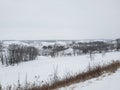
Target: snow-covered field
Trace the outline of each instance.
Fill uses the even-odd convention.
[[[19,79],[21,84],[25,84],[26,81],[25,80],[27,75],[27,80],[28,82],[41,81],[48,81],[53,77],[54,69],[58,67],[57,73],[58,71],[58,76],[63,77],[68,73],[72,74],[86,70],[89,64],[92,66],[99,64],[101,64],[109,62],[113,60],[120,60],[120,52],[109,52],[104,55],[100,54],[94,54],[94,59],[92,60],[90,59],[90,55],[73,56],[61,57],[53,58],[49,57],[45,57],[41,56],[39,57],[35,60],[27,62],[23,62],[17,65],[13,66],[9,66],[7,67],[0,65],[0,82],[4,87],[8,85],[16,85]],[[94,89],[89,89],[92,90]]]
[[[110,74],[105,74],[97,78],[92,79],[87,81],[76,84],[71,85],[67,87],[64,87],[57,90],[120,90],[120,69],[118,70],[114,73],[109,75]]]

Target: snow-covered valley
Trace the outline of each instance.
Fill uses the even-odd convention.
[[[0,90],[108,90],[120,90],[120,36],[120,0],[0,0]]]
[[[0,65],[0,82],[3,87],[5,87],[9,85],[17,85],[19,80],[21,85],[24,85],[26,82],[26,75],[27,77],[27,82],[35,83],[33,82],[36,81],[40,83],[45,81],[49,82],[52,77],[55,70],[57,67],[58,76],[62,78],[69,73],[70,74],[72,74],[84,71],[88,68],[89,64],[91,66],[95,66],[99,64],[101,64],[101,65],[105,63],[111,62],[113,60],[120,60],[120,52],[109,52],[104,55],[100,54],[95,54],[93,55],[94,59],[92,60],[90,59],[90,55],[88,54],[86,55],[76,56],[58,57],[54,58],[42,56],[37,57],[37,59],[33,61],[24,62],[17,64],[19,65],[15,64],[14,66],[8,66]],[[67,90],[69,90],[68,88]]]

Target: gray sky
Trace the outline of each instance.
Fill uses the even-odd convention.
[[[104,39],[112,39],[119,38],[120,36],[120,0],[0,0],[0,39],[28,39]]]

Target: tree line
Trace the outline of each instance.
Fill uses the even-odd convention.
[[[66,55],[64,51],[70,48],[74,51],[71,53],[67,53],[67,55],[78,55],[90,53],[99,53],[111,51],[119,51],[120,49],[120,39],[118,39],[117,38],[116,43],[110,43],[102,41],[85,42],[73,42],[70,44],[68,44],[64,46],[57,45],[55,44],[56,45],[43,46],[43,50],[42,48],[41,53],[42,51],[41,55],[44,56],[50,56],[55,57],[63,55],[64,56]],[[63,51],[62,53],[60,52]]]
[[[74,55],[88,54],[101,53],[111,51],[119,51],[120,49],[120,39],[116,39],[116,43],[110,43],[101,41],[85,42],[73,42],[69,44],[63,45],[54,44],[54,45],[43,46],[42,49],[39,49],[33,46],[29,46],[17,44],[10,44],[7,48],[2,44],[4,43],[0,42],[0,61],[1,61],[3,65],[12,65],[17,64],[21,62],[32,60],[34,60],[38,55],[43,56],[47,56],[56,57],[61,56],[72,55],[76,56]],[[69,48],[72,51],[70,52],[69,53]]]
[[[17,64],[24,61],[34,60],[36,58],[38,54],[38,49],[32,46],[27,46],[15,44],[11,44],[9,45],[7,50],[5,50],[2,48],[0,48],[1,52],[0,53],[0,58],[3,65],[5,64],[8,65],[12,65]]]

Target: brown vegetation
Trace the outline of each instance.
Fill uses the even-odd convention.
[[[112,72],[112,73],[116,71],[120,66],[120,61],[113,61],[113,62],[106,65],[104,65],[100,66],[100,65],[93,67],[89,67],[87,71],[85,72],[80,73],[72,76],[68,76],[65,78],[61,80],[54,80],[54,82],[52,82],[52,84],[47,83],[41,86],[38,86],[27,89],[28,90],[51,90],[66,86],[68,86],[72,84],[85,81],[89,79],[96,78],[94,77],[99,77],[101,75],[105,73]]]
[[[19,82],[17,88],[15,85],[14,87],[10,86],[6,87],[6,89],[3,89],[1,85],[0,86],[0,90],[53,90],[63,87],[71,85],[77,83],[83,82],[87,80],[101,76],[102,74],[109,73],[114,73],[119,67],[120,69],[120,61],[112,61],[112,62],[107,64],[94,66],[94,67],[89,66],[87,70],[88,71],[86,71],[72,75],[71,75],[68,73],[65,78],[61,79],[60,80],[57,74],[58,73],[57,70],[57,66],[54,70],[54,76],[52,80],[51,78],[51,83],[45,82],[47,83],[42,84],[39,86],[38,86],[34,83],[35,84],[31,84],[27,82],[27,74],[26,77],[26,85],[24,87],[20,85],[20,84]]]

